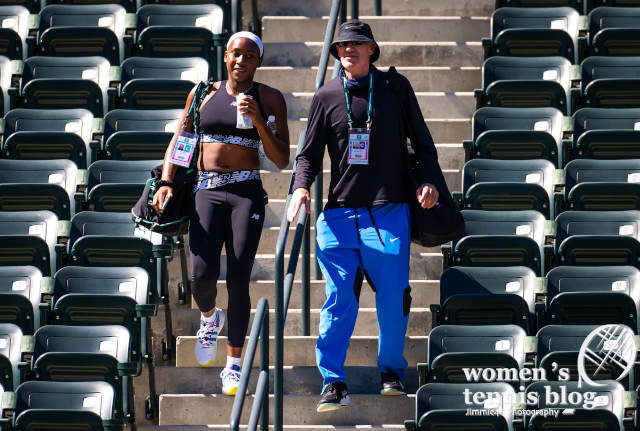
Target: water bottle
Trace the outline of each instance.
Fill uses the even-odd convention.
[[[253,124],[251,118],[247,115],[240,112],[238,108],[238,103],[246,98],[254,98],[251,96],[243,93],[239,93],[236,97],[237,119],[236,128],[241,129],[253,129]]]

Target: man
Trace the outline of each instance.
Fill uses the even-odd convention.
[[[424,208],[431,208],[437,203],[439,195],[437,186],[446,188],[437,160],[436,150],[421,113],[414,92],[405,77],[380,72],[372,64],[379,58],[380,50],[368,25],[358,20],[343,23],[331,48],[332,55],[340,60],[342,67],[339,76],[318,90],[311,105],[305,143],[298,156],[292,198],[287,215],[289,222],[295,219],[303,204],[310,214],[309,188],[321,167],[326,145],[331,161],[331,178],[327,205],[316,223],[317,255],[326,283],[326,301],[321,311],[316,354],[318,367],[323,377],[322,397],[317,408],[318,412],[335,410],[349,404],[345,379],[344,362],[358,312],[358,293],[364,276],[375,291],[379,329],[378,363],[382,378],[381,395],[404,395],[402,379],[407,363],[403,356],[404,344],[411,298],[409,284],[410,219],[408,199],[417,199]],[[405,135],[410,137],[420,166],[420,186],[413,192],[408,190],[406,141]],[[400,103],[407,113],[408,119],[401,115]]]

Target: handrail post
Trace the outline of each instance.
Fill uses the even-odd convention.
[[[374,15],[377,16],[381,16],[382,14],[382,0],[374,0]]]
[[[232,4],[231,11],[231,25],[232,33],[235,33],[241,30],[242,25],[241,20],[242,20],[241,5],[241,0],[231,0]]]
[[[260,351],[261,361],[261,370],[269,374],[269,314],[268,305],[263,317],[261,336],[261,347]],[[262,407],[260,425],[260,431],[268,431],[269,423],[269,392],[268,390],[269,384],[267,379],[267,382],[262,401]]]
[[[305,224],[303,241],[302,246],[301,289],[301,310],[302,314],[301,329],[301,336],[310,336],[310,255],[311,246],[310,233],[310,228],[311,220],[308,219]]]
[[[351,5],[351,19],[358,19],[359,15],[359,1],[357,0],[352,0],[350,1]]]

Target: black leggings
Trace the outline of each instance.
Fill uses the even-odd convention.
[[[216,284],[220,271],[221,247],[225,244],[227,260],[227,284],[228,296],[227,319],[229,345],[233,347],[243,347],[250,316],[250,306],[249,285],[251,272],[263,225],[265,210],[264,194],[261,181],[252,180],[229,184],[213,189],[198,190],[193,201],[189,230],[189,244],[192,270],[191,283],[192,294],[201,312],[208,312],[214,308],[217,292]]]

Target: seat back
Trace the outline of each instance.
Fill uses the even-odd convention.
[[[2,240],[0,244],[0,265],[5,266],[31,265],[37,267],[45,276],[49,276],[56,268],[56,257],[55,248],[58,238],[58,220],[55,214],[49,211],[42,210],[36,211],[0,212],[0,236]]]
[[[0,321],[3,323],[13,323],[20,327],[22,331],[25,335],[32,335],[35,329],[40,328],[40,318],[39,305],[42,301],[42,275],[39,269],[34,266],[24,265],[26,266],[4,266],[0,267]]]
[[[210,4],[186,4],[182,5],[162,4],[153,4],[145,5],[139,8],[136,14],[136,31],[138,35],[146,28],[152,26],[167,26],[190,27],[197,27],[207,29],[213,34],[220,34],[223,30],[223,9],[216,4],[208,3]]]
[[[38,0],[35,1],[38,2],[37,11],[30,12],[29,5],[20,5],[18,1],[12,1],[13,4],[0,6],[0,19],[3,24],[0,33],[0,38],[3,42],[0,48],[0,56],[5,56],[12,60],[23,60],[27,53],[27,45],[26,43],[29,31],[29,17],[30,13],[37,13],[40,8]]]
[[[626,183],[633,184],[640,183],[640,160],[600,160],[578,159],[568,163],[565,168],[565,196],[568,200],[571,191],[577,184],[602,182],[611,183]]]
[[[89,209],[99,211],[106,211],[125,212],[130,210],[138,200],[150,175],[151,170],[162,163],[162,160],[125,161],[107,160],[102,160],[93,163],[89,168],[89,178],[87,186]]]
[[[90,111],[83,109],[27,109],[19,108],[10,111],[6,114],[5,119],[3,138],[5,142],[11,134],[21,131],[32,131],[65,132],[81,136],[88,145],[92,138],[92,130],[93,116]]]
[[[640,54],[640,11],[638,7],[600,7],[593,10],[589,13],[589,41],[593,53],[597,55],[626,56],[636,56]]]
[[[10,323],[0,323],[0,385],[7,391],[12,391],[20,384],[20,373],[18,365],[22,358],[21,357],[22,352],[21,343],[23,333],[19,327]]]

